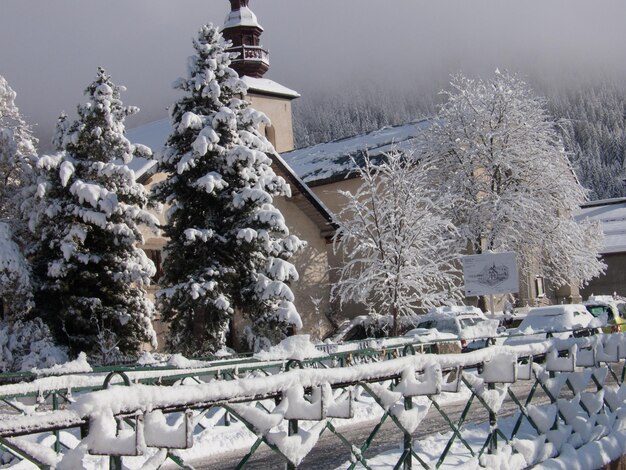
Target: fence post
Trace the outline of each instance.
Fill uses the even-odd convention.
[[[411,434],[405,431],[404,434],[404,452],[405,458],[403,464],[403,470],[412,470],[412,438]],[[405,410],[409,410],[413,408],[413,403],[411,397],[404,397],[404,404]]]
[[[288,436],[292,436],[298,433],[298,420],[296,419],[289,419],[288,424]],[[290,462],[289,461],[286,465],[286,470],[296,470],[296,465]]]
[[[60,440],[60,433],[58,429],[54,431],[55,440],[54,445],[54,450],[58,455],[61,451]],[[59,409],[59,402],[57,392],[52,392],[52,396],[53,408],[55,411]]]
[[[489,411],[490,438],[489,443],[488,453],[491,454],[495,453],[497,449],[497,436],[496,423],[497,425],[496,415],[490,408]],[[495,383],[488,383],[488,390],[495,390]]]
[[[121,456],[110,456],[109,459],[109,470],[122,470],[122,463]]]

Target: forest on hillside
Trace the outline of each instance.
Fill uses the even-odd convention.
[[[564,87],[557,90],[552,87],[534,86],[538,94],[546,97],[548,109],[553,116],[572,164],[582,185],[590,190],[589,199],[594,200],[626,196],[625,178],[626,142],[626,87],[612,82],[605,81],[600,83]],[[385,126],[401,124],[436,113],[441,96],[432,90],[401,89],[351,83],[330,91],[307,93],[294,103],[294,128],[296,147],[299,148],[371,131]]]

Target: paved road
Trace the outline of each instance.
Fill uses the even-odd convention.
[[[326,430],[311,453],[304,460],[298,468],[327,470],[335,468],[350,459],[350,450],[334,435]],[[389,418],[381,428],[369,450],[363,455],[367,458],[391,450],[396,450],[402,445],[403,439],[402,434]],[[279,469],[284,468],[284,460],[262,444],[245,468],[258,470]],[[439,432],[445,433],[450,431],[448,424],[432,405],[428,415],[413,434],[413,438],[418,439]],[[246,453],[247,449],[239,452],[230,452],[211,457],[211,463],[195,463],[195,468],[206,470],[221,470],[233,468]],[[379,420],[374,421],[363,421],[339,430],[350,442],[359,446],[365,441]],[[488,420],[487,411],[474,400],[466,423],[480,423]],[[463,400],[446,404],[445,411],[455,423],[458,420],[467,401]],[[534,382],[524,381],[513,384],[512,389],[518,398],[526,396]],[[503,404],[498,416],[499,418],[511,415],[518,411],[517,405],[508,397]],[[538,389],[531,403],[536,404],[548,402],[548,398]]]
[[[336,468],[350,459],[350,452],[338,437],[326,430],[312,451],[297,468],[311,470],[328,470]],[[389,418],[379,431],[371,446],[364,455],[367,458],[392,450],[398,450],[403,444],[403,435]],[[415,440],[440,432],[445,433],[450,431],[448,424],[432,405],[429,412],[412,436]],[[285,461],[263,444],[247,464],[246,469],[264,470],[285,468]],[[193,463],[195,468],[206,470],[222,470],[234,468],[249,449],[213,455],[210,462],[203,463],[197,462]],[[349,442],[359,446],[365,441],[379,420],[363,421],[339,429]],[[487,412],[475,399],[465,423],[479,423],[488,421]],[[444,409],[453,422],[457,422],[466,404],[466,399],[446,403]],[[535,381],[519,381],[510,387],[518,398],[524,400]],[[498,418],[510,416],[518,411],[517,405],[507,396],[498,414]],[[549,402],[548,398],[539,386],[531,403],[535,405]],[[571,398],[571,393],[565,386],[558,398]],[[615,383],[609,373],[606,384]],[[621,374],[621,366],[616,366],[616,372]],[[589,386],[587,390],[595,390],[594,386]]]

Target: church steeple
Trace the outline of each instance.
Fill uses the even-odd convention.
[[[222,31],[225,38],[231,41],[233,46],[227,51],[240,54],[232,61],[231,67],[237,71],[241,77],[245,75],[252,77],[260,78],[266,73],[269,68],[269,55],[267,50],[263,49],[260,43],[260,39],[263,29],[258,22],[256,16],[248,7],[249,0],[229,0],[231,5],[231,10],[226,19]]]

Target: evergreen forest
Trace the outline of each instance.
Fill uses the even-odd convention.
[[[589,200],[614,198],[626,196],[625,176],[626,142],[626,85],[604,80],[599,82],[565,86],[559,88],[531,82],[538,94],[544,96],[571,162],[582,185],[589,190]],[[417,119],[434,115],[443,99],[435,90],[401,89],[361,83],[352,83],[329,90],[308,92],[294,102],[294,128],[296,147],[300,148],[375,130],[385,126],[399,125]]]

